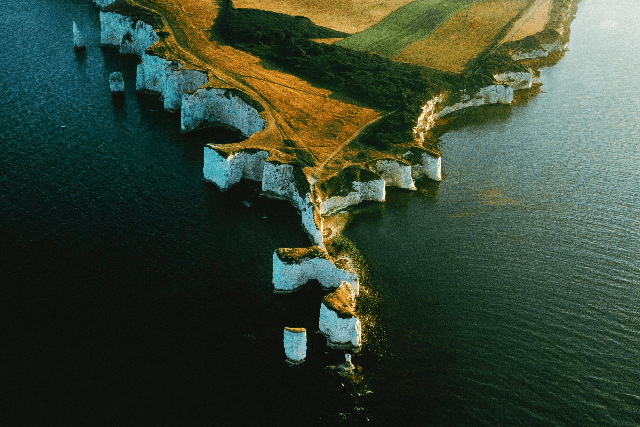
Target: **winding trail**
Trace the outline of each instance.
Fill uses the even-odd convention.
[[[170,53],[185,66],[199,68],[208,72],[210,80],[206,87],[229,88],[238,89],[263,106],[264,110],[261,114],[266,122],[266,129],[253,135],[244,142],[227,146],[230,150],[246,148],[258,148],[265,149],[285,161],[293,159],[300,150],[305,151],[315,160],[314,169],[318,164],[326,165],[329,158],[335,159],[353,137],[368,124],[380,117],[379,112],[335,99],[330,91],[316,87],[305,81],[289,74],[265,68],[258,58],[223,44],[212,36],[212,29],[224,5],[210,0],[131,0],[138,5],[151,10],[160,15],[171,35],[163,38],[162,42]]]

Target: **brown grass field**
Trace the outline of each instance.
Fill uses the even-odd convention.
[[[211,27],[219,12],[219,2],[211,0],[126,0],[132,3],[151,10],[161,17],[167,35],[152,48],[164,55],[180,61],[186,66],[208,70],[210,87],[239,89],[264,108],[260,115],[266,120],[266,129],[255,134],[245,141],[228,146],[229,150],[252,148],[266,149],[282,161],[289,161],[297,157],[303,159],[308,164],[307,173],[323,180],[352,164],[363,164],[376,158],[390,158],[393,154],[380,152],[361,146],[354,140],[364,127],[381,117],[381,112],[346,102],[325,89],[316,87],[297,77],[263,65],[258,58],[212,39]],[[553,0],[478,0],[477,2],[455,14],[445,22],[428,38],[413,44],[399,54],[395,59],[447,71],[459,72],[472,59],[493,43],[508,24],[520,15],[525,18],[518,21],[507,34],[513,37],[523,37],[545,26]],[[311,0],[235,0],[235,7],[250,7],[308,17],[319,25],[351,32],[370,26],[410,0],[358,0],[346,1],[330,0],[321,7]],[[333,38],[322,42],[334,42]]]
[[[393,59],[446,71],[461,72],[467,63],[483,51],[491,44],[495,42],[498,35],[510,22],[532,4],[532,0],[480,0],[453,15],[427,38],[414,43],[405,49]]]
[[[414,0],[326,0],[322,1],[316,0],[232,0],[235,8],[251,8],[287,14],[293,16],[304,16],[310,18],[315,24],[351,34],[362,31],[377,23],[391,13]]]
[[[210,40],[211,25],[219,11],[215,3],[210,0],[132,0],[132,2],[155,11],[163,18],[169,36],[165,37],[163,42],[170,55],[187,64],[209,71],[210,87],[232,87],[241,90],[263,106],[265,110],[260,114],[267,122],[266,130],[255,134],[244,142],[237,144],[237,148],[267,148],[286,161],[287,153],[307,152],[306,158],[314,161],[310,169],[325,162],[343,148],[343,144],[361,129],[380,116],[378,112],[331,98],[331,91],[315,87],[300,78],[275,70],[265,68],[256,57]],[[290,141],[284,151],[284,140]],[[322,171],[317,171],[317,175],[322,175]]]
[[[520,40],[528,36],[535,34],[544,30],[549,19],[553,3],[553,0],[537,0],[514,25],[512,30],[502,39],[500,43],[504,43],[508,41],[515,41]]]

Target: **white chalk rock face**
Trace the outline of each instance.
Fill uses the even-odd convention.
[[[185,93],[194,91],[205,85],[209,80],[206,72],[201,70],[185,68],[172,70],[168,75],[164,83],[162,93],[164,101],[164,108],[168,111],[176,111],[180,109],[182,104],[182,100]]]
[[[374,168],[375,172],[381,176],[384,180],[386,185],[410,190],[417,190],[412,175],[412,167],[408,163],[396,160],[378,160],[375,164]]]
[[[413,179],[416,180],[426,178],[436,181],[442,181],[441,161],[441,157],[439,154],[426,150],[418,148],[412,148],[403,155],[403,157],[411,166],[411,174]]]
[[[349,282],[355,296],[359,295],[359,279],[357,274],[336,267],[325,250],[319,247],[293,249],[281,248],[275,251],[273,255],[273,283],[275,293],[284,293],[293,292],[311,280],[318,280],[325,289],[336,289],[344,282]]]
[[[284,348],[288,364],[296,365],[305,361],[307,349],[307,336],[306,329],[302,328],[296,328],[284,327]]]
[[[204,163],[203,172],[205,180],[212,182],[218,186],[221,190],[225,190],[244,179],[256,181],[261,181],[263,176],[265,161],[269,156],[269,152],[262,150],[244,150],[237,153],[228,153],[211,145],[204,146]]]
[[[493,76],[494,80],[498,83],[510,86],[513,90],[517,90],[530,89],[532,86],[533,75],[529,72],[508,72],[504,73],[497,74]]]
[[[320,307],[319,330],[327,339],[327,345],[332,348],[349,349],[357,352],[361,346],[361,322],[355,314],[355,296],[351,287],[348,283],[344,282],[336,291],[324,297]]]
[[[156,94],[162,95],[164,86],[169,74],[174,70],[180,68],[181,64],[176,61],[172,61],[153,55],[145,54],[142,55],[140,64],[137,65],[136,80],[136,91],[140,92]]]
[[[122,74],[119,72],[114,72],[110,74],[109,79],[110,89],[113,94],[119,94],[124,93],[124,82]]]
[[[134,54],[140,56],[144,54],[145,50],[157,42],[158,38],[152,26],[147,24],[140,20],[135,21],[130,17],[125,16],[112,12],[104,12],[100,11],[101,33],[101,44],[107,46],[117,46],[121,54]]]
[[[202,88],[197,90],[193,93],[185,93],[182,99],[181,122],[181,130],[186,132],[213,125],[223,125],[230,126],[239,130],[247,137],[266,128],[266,123],[254,106],[245,101],[248,97],[242,94],[238,90],[230,89]]]
[[[93,0],[95,4],[102,8],[103,8],[115,2],[117,0]]]
[[[316,185],[316,191],[319,197],[320,203],[319,211],[321,215],[329,215],[344,209],[350,206],[356,205],[364,201],[374,201],[383,202],[385,199],[385,181],[380,175],[356,166],[352,166],[344,169],[335,176],[323,182]]]
[[[136,90],[139,92],[156,94],[160,95],[164,102],[164,109],[168,111],[178,111],[181,107],[183,95],[187,92],[194,91],[206,84],[208,81],[208,74],[202,70],[181,68],[181,64],[177,61],[169,60],[153,55],[145,53],[142,57],[141,63],[137,66],[136,83]]]
[[[436,96],[423,105],[421,114],[418,118],[416,126],[413,129],[414,138],[420,142],[424,142],[426,132],[428,132],[433,126],[437,117],[436,110],[437,106],[440,102],[442,100],[442,96]]]
[[[492,85],[480,89],[473,97],[469,97],[469,99],[459,102],[451,106],[447,106],[440,111],[437,116],[442,117],[457,111],[467,108],[493,104],[510,104],[513,100],[513,88],[505,85]]]
[[[86,48],[86,46],[83,38],[74,20],[72,26],[73,32],[74,48],[77,50],[81,50]]]
[[[321,216],[313,203],[311,192],[311,187],[306,177],[300,167],[275,161],[269,161],[265,163],[262,184],[262,190],[265,196],[278,199],[289,200],[300,213],[303,226],[305,230],[315,245],[323,246],[323,224]]]
[[[531,59],[546,58],[551,52],[562,52],[567,50],[567,44],[563,44],[560,40],[556,40],[551,43],[542,44],[542,49],[535,49],[528,51],[519,51],[512,54],[512,58],[517,61]]]

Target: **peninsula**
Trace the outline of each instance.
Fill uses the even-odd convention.
[[[522,91],[533,91],[540,86],[538,67],[551,65],[561,57],[569,40],[569,25],[575,14],[577,0],[358,0],[354,2],[298,0],[94,0],[100,7],[101,45],[117,47],[121,53],[139,55],[136,90],[162,96],[165,110],[179,112],[183,132],[214,126],[232,127],[247,138],[240,143],[204,146],[204,178],[224,191],[243,179],[261,182],[264,196],[289,200],[300,212],[303,226],[313,243],[311,248],[279,249],[274,252],[274,292],[291,292],[313,279],[334,291],[321,302],[320,328],[331,347],[357,351],[361,343],[356,301],[361,284],[347,252],[334,243],[345,223],[334,219],[336,214],[364,201],[384,202],[387,186],[416,191],[423,180],[442,181],[441,161],[436,130],[458,111],[487,104],[511,104]],[[306,333],[294,324],[285,329],[285,345],[292,361],[302,363],[306,349]],[[305,348],[291,348],[296,341]]]

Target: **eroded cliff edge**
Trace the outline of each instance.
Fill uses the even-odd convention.
[[[210,26],[219,16],[218,6],[199,0],[94,0],[101,8],[101,44],[118,48],[121,53],[138,55],[141,59],[137,72],[136,91],[157,94],[162,98],[165,110],[179,112],[182,130],[186,132],[209,126],[227,126],[239,130],[247,138],[242,143],[227,145],[207,145],[204,149],[204,178],[224,191],[243,179],[260,181],[264,196],[289,200],[300,213],[302,224],[316,250],[308,251],[306,262],[287,264],[282,256],[288,250],[280,249],[274,253],[274,291],[291,291],[310,280],[333,275],[332,289],[348,284],[352,314],[357,319],[356,297],[359,281],[356,270],[346,258],[338,259],[328,255],[327,249],[339,235],[344,221],[334,221],[335,216],[364,201],[384,202],[387,186],[416,191],[421,180],[442,181],[442,162],[432,133],[448,117],[468,108],[492,104],[512,104],[515,92],[532,90],[540,85],[538,67],[552,65],[566,49],[569,37],[569,25],[575,13],[577,0],[555,0],[553,12],[544,31],[515,42],[507,42],[493,46],[473,63],[466,78],[457,79],[425,101],[413,119],[412,137],[383,148],[360,142],[359,136],[367,127],[394,113],[378,111],[333,98],[332,93],[289,74],[265,68],[260,59],[211,39]],[[351,340],[356,351],[363,341],[359,338]],[[354,333],[359,336],[361,328],[358,322],[353,322]],[[297,279],[290,283],[281,279],[293,274]]]

